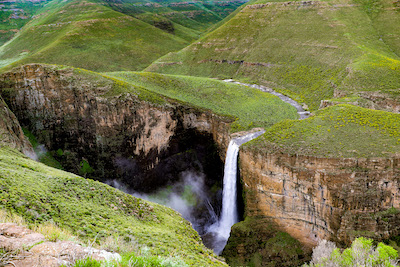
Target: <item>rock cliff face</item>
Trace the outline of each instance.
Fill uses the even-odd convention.
[[[121,179],[134,188],[139,188],[143,191],[149,190],[155,183],[162,185],[175,178],[176,173],[187,168],[201,168],[212,171],[214,162],[207,163],[206,158],[212,155],[214,160],[221,162],[218,155],[223,155],[229,140],[229,120],[210,113],[180,104],[168,99],[166,105],[158,105],[139,100],[136,95],[128,93],[110,95],[114,82],[102,77],[95,79],[89,78],[75,70],[35,64],[30,64],[4,74],[0,78],[3,97],[22,125],[26,126],[50,151],[58,151],[54,155],[67,170],[103,180],[112,179]]]
[[[20,151],[31,158],[35,158],[35,154],[33,150],[32,146],[29,142],[25,137],[18,121],[13,113],[8,107],[0,96],[0,146],[5,145],[9,146],[16,149]]]
[[[280,229],[290,234],[307,246],[313,246],[321,239],[328,239],[347,244],[356,236],[367,236],[379,240],[383,240],[400,234],[400,186],[400,158],[352,159],[318,158],[306,156],[292,156],[278,152],[271,154],[265,154],[244,149],[240,154],[240,169],[244,187],[246,216],[269,218],[278,225]]]

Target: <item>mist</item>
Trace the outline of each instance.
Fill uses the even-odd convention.
[[[207,233],[209,227],[218,221],[218,215],[220,211],[220,204],[213,204],[211,200],[213,195],[217,194],[221,195],[222,193],[221,187],[216,190],[214,186],[214,192],[206,186],[205,180],[206,178],[203,173],[196,171],[185,171],[180,173],[178,181],[156,191],[148,194],[145,194],[131,190],[125,185],[115,180],[106,181],[107,184],[136,197],[144,199],[164,205],[173,209],[181,214],[183,218],[192,223],[194,229],[201,235],[203,235]]]

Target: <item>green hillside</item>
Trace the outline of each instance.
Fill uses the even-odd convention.
[[[55,0],[48,2],[13,2],[2,9],[0,25],[0,45],[16,33],[15,38],[0,48],[0,69],[12,63],[11,67],[18,64],[35,63],[63,64],[98,71],[142,70],[159,57],[171,52],[179,50],[198,38],[212,25],[221,20],[243,3],[243,0],[198,2],[168,1],[163,2],[151,1],[116,1],[80,0],[68,1]]]
[[[50,221],[80,237],[85,240],[101,242],[108,236],[117,236],[122,240],[136,242],[139,247],[144,246],[148,247],[150,254],[161,256],[178,256],[190,266],[225,266],[209,249],[204,247],[199,236],[192,228],[190,223],[185,220],[176,212],[169,208],[139,199],[99,182],[87,179],[43,165],[27,158],[20,153],[3,146],[0,151],[0,208],[9,210],[21,216],[29,222],[39,224]],[[139,248],[131,247],[133,251]]]
[[[15,38],[0,48],[0,65],[5,66],[15,61],[14,65],[33,62],[63,64],[100,71],[121,70],[140,70],[159,57],[171,51],[178,50],[187,45],[187,41],[163,31],[142,21],[115,11],[100,4],[82,0],[68,2],[58,1],[48,4],[44,13],[26,25]]]
[[[314,116],[301,121],[287,120],[276,124],[265,132],[264,136],[243,146],[258,151],[268,152],[281,151],[291,154],[311,155],[321,157],[346,157],[366,158],[377,157],[387,157],[397,155],[400,150],[400,114],[396,114],[383,111],[373,110],[363,108],[351,105],[342,104],[317,111]]]
[[[141,87],[146,89],[151,92],[155,93],[190,104],[202,109],[211,110],[213,113],[225,115],[237,118],[231,127],[231,131],[248,130],[257,127],[268,127],[284,119],[296,119],[298,116],[295,108],[283,102],[277,97],[249,87],[227,83],[212,79],[186,76],[164,75],[154,73],[138,72],[115,72],[106,74],[108,75],[117,78],[135,87]]]
[[[319,107],[321,100],[364,92],[369,93],[378,91],[397,101],[400,84],[400,27],[400,15],[398,2],[389,0],[329,0],[307,2],[301,1],[272,1],[262,0],[252,2],[224,24],[203,38],[180,51],[161,58],[145,70],[165,73],[222,78],[232,78],[243,81],[264,84],[292,97],[301,103],[306,103],[312,111]]]
[[[120,0],[118,1],[105,1],[106,5],[119,12],[130,15],[134,17],[157,27],[167,32],[175,35],[189,41],[194,41],[211,26],[220,21],[227,16],[247,0],[233,0],[211,1],[191,1],[173,0],[163,1],[149,0],[145,1],[141,0],[132,0],[124,1]]]
[[[19,0],[17,1],[1,1],[0,8],[0,46],[10,39],[28,22],[29,22],[39,9],[43,7],[49,0],[32,1],[26,0]]]

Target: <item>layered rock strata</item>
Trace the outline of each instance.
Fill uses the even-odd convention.
[[[346,159],[326,158],[319,158],[307,156],[282,154],[278,152],[272,153],[255,152],[245,148],[240,154],[240,169],[244,187],[246,216],[268,218],[282,230],[288,233],[308,246],[315,246],[320,239],[330,239],[340,243],[349,244],[356,236],[368,236],[380,241],[400,234],[400,181],[399,158],[388,158],[362,159],[350,158]]]
[[[141,100],[133,93],[110,94],[115,84],[110,80],[99,78],[87,78],[77,70],[34,64],[29,64],[4,74],[0,78],[3,97],[22,125],[26,126],[50,151],[58,151],[56,156],[67,170],[103,180],[120,178],[132,186],[146,192],[146,188],[154,187],[154,182],[164,184],[178,172],[188,168],[201,168],[198,163],[199,157],[207,157],[213,151],[208,148],[216,143],[219,156],[224,156],[228,141],[230,120],[168,99],[166,104],[154,104]],[[194,153],[196,146],[202,146],[205,155]],[[84,166],[88,172],[82,173]]]
[[[12,111],[8,107],[0,96],[0,146],[6,145],[16,149],[28,156],[32,158],[36,156],[32,146],[29,142],[25,137],[21,127],[17,119]]]

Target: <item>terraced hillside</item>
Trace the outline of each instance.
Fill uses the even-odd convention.
[[[310,1],[276,1],[260,0],[249,4],[223,25],[193,44],[176,53],[166,55],[155,62],[147,70],[165,73],[234,79],[266,85],[286,94],[307,105],[312,110],[318,109],[322,100],[337,97],[362,97],[355,100],[380,109],[398,110],[398,89],[400,85],[400,49],[399,45],[400,31],[399,1],[383,0],[360,1],[356,0]]]

